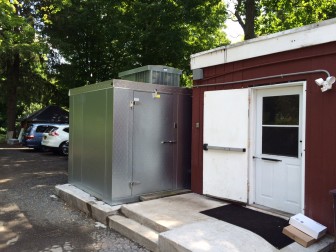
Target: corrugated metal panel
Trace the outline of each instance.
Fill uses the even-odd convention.
[[[106,102],[107,90],[100,90],[96,92],[90,92],[85,94],[85,101],[83,104],[83,120],[75,123],[82,123],[83,132],[82,137],[83,144],[81,156],[82,164],[81,163],[82,179],[82,183],[86,185],[97,197],[102,198],[104,194],[104,177],[107,164],[105,162],[106,156],[105,149],[107,133],[106,114]]]
[[[131,146],[129,146],[129,142],[132,135],[132,120],[130,120],[131,112],[129,104],[133,97],[133,91],[128,89],[123,89],[116,88],[114,91],[114,109],[112,109],[113,119],[113,139],[110,143],[113,145],[112,152],[113,159],[112,160],[112,199],[120,199],[132,196],[132,192],[129,183],[132,179],[132,159]]]

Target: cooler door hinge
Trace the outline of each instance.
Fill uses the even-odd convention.
[[[130,101],[129,106],[132,110],[134,106],[135,104],[135,102],[134,101]]]
[[[138,103],[139,103],[140,99],[135,97],[134,97],[132,101],[130,101],[129,106],[132,110],[134,106]]]

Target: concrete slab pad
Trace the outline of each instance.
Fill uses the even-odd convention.
[[[306,248],[295,242],[280,250],[280,252],[326,252],[333,251],[334,237],[330,235],[326,235],[321,239],[317,241],[317,242]]]
[[[330,251],[333,242],[333,238],[329,236],[325,236],[323,239],[307,248],[306,248],[295,242],[280,250],[274,247],[261,237],[250,231],[231,224],[213,219],[202,221],[186,225],[166,232],[160,233],[158,245],[161,252],[188,252],[192,251],[197,252],[218,252],[222,251],[239,252],[273,252],[277,251],[284,252],[305,252]]]
[[[214,251],[237,251],[241,252],[246,251],[279,251],[261,237],[249,231],[222,221],[217,220],[208,216],[200,214],[201,211],[225,205],[228,203],[220,201],[197,194],[191,193],[174,196],[148,201],[123,205],[124,206],[111,206],[103,202],[98,200],[94,197],[70,184],[56,186],[56,194],[71,205],[88,214],[97,220],[108,225],[119,232],[131,239],[138,242],[152,251]],[[319,251],[324,252],[331,251],[334,240],[332,236],[325,236],[324,238],[307,248],[305,248],[294,242],[288,246],[280,250],[282,252],[315,252]],[[127,216],[115,215],[120,211]]]
[[[152,251],[157,251],[158,249],[158,236],[159,234],[153,230],[131,219],[118,215],[108,216],[109,222],[109,227],[113,229],[131,239],[135,241]]]
[[[198,212],[205,210],[221,206],[227,204],[227,203],[208,198],[198,194],[193,193],[184,194],[175,196],[148,201],[123,205],[121,211],[127,215],[132,214],[132,218],[145,225],[151,225],[153,222],[162,227],[160,231],[164,231],[179,227],[188,224],[209,219],[209,217]],[[149,223],[146,222],[148,219]]]
[[[273,246],[260,237],[249,231],[230,224],[225,222],[212,219],[201,221],[180,227],[160,234],[159,237],[159,247],[162,252],[188,252],[192,251],[199,252],[210,251],[217,252],[223,251],[238,252],[266,252],[275,251]]]

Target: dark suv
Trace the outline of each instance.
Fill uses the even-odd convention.
[[[41,142],[42,140],[43,134],[46,130],[49,126],[49,128],[52,126],[56,126],[59,124],[49,124],[42,123],[38,124],[32,124],[28,126],[22,137],[22,145],[27,147],[36,149],[37,150],[41,150],[42,148]]]

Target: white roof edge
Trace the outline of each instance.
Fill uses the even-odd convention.
[[[229,45],[216,48],[191,55],[191,70],[217,65],[266,55],[284,51],[292,50],[304,47],[316,45],[334,41],[336,41],[336,18],[331,19],[320,22],[308,25],[263,36],[249,40]],[[273,45],[277,42],[277,46]]]

